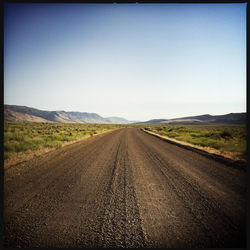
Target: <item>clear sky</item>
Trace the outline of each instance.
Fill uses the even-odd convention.
[[[103,117],[118,116],[131,120],[146,120],[160,118],[176,118],[186,116],[206,114],[216,115],[246,111],[246,3],[238,4],[20,4],[8,3],[4,9],[4,104],[24,105],[44,110],[57,110],[91,112],[97,113]]]

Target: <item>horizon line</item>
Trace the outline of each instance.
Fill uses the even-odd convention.
[[[222,114],[218,114],[212,115],[208,113],[206,113],[195,115],[186,115],[181,117],[171,118],[155,118],[144,120],[138,120],[132,119],[134,120],[128,120],[128,119],[123,117],[123,116],[118,115],[118,116],[113,115],[107,116],[103,116],[95,112],[78,111],[74,111],[56,110],[46,110],[32,107],[24,105],[12,104],[8,104],[4,103],[4,105],[15,106],[17,106],[31,108],[43,111],[54,112],[77,112],[81,113],[96,114],[102,117],[103,118],[107,118],[116,117],[120,118],[125,119],[130,122],[130,121],[143,122],[154,120],[167,120],[180,119],[190,117],[202,116],[206,115],[215,116],[226,115],[230,114],[243,113],[247,113],[246,111],[238,112],[231,112]]]

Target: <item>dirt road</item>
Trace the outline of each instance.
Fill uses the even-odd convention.
[[[246,247],[246,171],[227,166],[198,154],[163,141],[138,129],[128,128],[110,132],[93,137],[65,147],[39,158],[5,169],[4,201],[5,247]]]

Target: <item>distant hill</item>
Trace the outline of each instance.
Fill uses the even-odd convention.
[[[40,110],[33,108],[24,106],[12,105],[4,105],[4,121],[20,121],[43,122],[58,122],[67,123],[65,122],[72,123],[108,123],[125,124],[132,123],[124,118],[118,117],[112,117],[104,118],[99,115],[95,113],[79,112],[54,111],[46,111]]]
[[[106,117],[108,118],[104,118],[111,123],[118,124],[126,124],[131,123],[129,121],[124,118],[118,117]]]
[[[196,125],[200,124],[201,125],[218,124],[224,125],[222,124],[229,125],[239,125],[246,124],[246,113],[229,113],[231,114],[219,115],[213,116],[208,114],[197,116],[193,116],[180,118],[170,119],[155,119],[143,122],[139,122],[135,124],[170,124],[175,125],[173,124],[180,125]]]

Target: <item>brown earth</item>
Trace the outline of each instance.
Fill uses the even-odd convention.
[[[247,180],[246,171],[228,166],[191,151],[166,142],[135,128],[127,128],[113,131],[89,138],[34,159],[5,169],[4,178],[4,216],[5,231],[4,247],[167,247],[246,247],[246,198]]]

